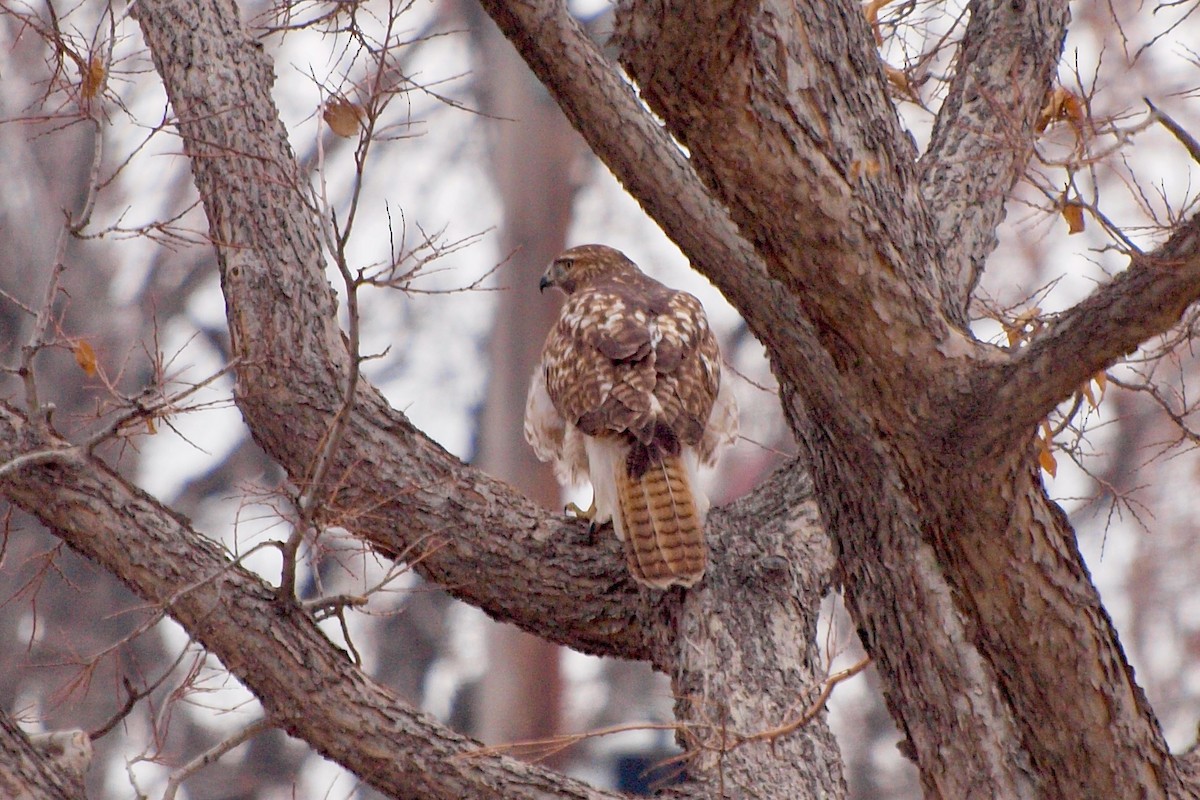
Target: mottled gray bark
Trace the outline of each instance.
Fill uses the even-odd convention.
[[[38,747],[7,714],[0,710],[0,795],[11,800],[77,800],[83,796],[82,770],[71,768],[72,764],[56,762],[56,756],[62,756],[62,749],[43,738],[44,746]]]

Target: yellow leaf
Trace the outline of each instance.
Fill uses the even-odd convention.
[[[1040,307],[1034,306],[1023,311],[1014,318],[1011,323],[1000,321],[1007,337],[1009,348],[1020,342],[1030,337],[1040,329],[1041,323],[1038,317],[1041,312]]]
[[[1078,127],[1086,118],[1084,103],[1078,96],[1071,92],[1067,92],[1062,104],[1060,111],[1060,117],[1065,119]]]
[[[106,75],[106,71],[103,63],[98,56],[93,56],[89,61],[86,68],[82,70],[81,83],[81,93],[84,99],[93,99],[99,92],[103,85]]]
[[[893,0],[872,0],[864,6],[864,15],[873,32],[874,38],[877,46],[881,46],[883,42],[878,22],[878,14],[880,9],[889,4]]]
[[[1107,373],[1103,370],[1095,374],[1092,379],[1100,389],[1101,399],[1105,393],[1107,385]]]
[[[916,99],[916,94],[908,75],[905,71],[886,64],[884,66],[886,79],[898,90],[909,98]]]
[[[1042,441],[1039,451],[1038,459],[1040,467],[1053,478],[1056,476],[1056,459],[1047,445]]]
[[[1084,216],[1084,207],[1079,203],[1075,201],[1067,201],[1062,208],[1062,214],[1068,225],[1068,231],[1069,235],[1077,234],[1083,231],[1085,227]]]
[[[1091,386],[1091,381],[1090,379],[1080,388],[1092,409],[1096,409],[1098,407],[1098,403],[1093,394]]]
[[[1046,130],[1052,120],[1056,118],[1059,109],[1061,105],[1061,99],[1060,94],[1063,90],[1059,87],[1050,92],[1045,105],[1040,109],[1038,118],[1036,122],[1036,130],[1040,133]]]
[[[340,98],[334,98],[324,107],[323,118],[333,132],[340,137],[347,138],[357,135],[362,121],[363,112],[360,106]]]
[[[91,345],[85,339],[78,339],[73,344],[73,350],[75,359],[79,367],[90,377],[94,377],[97,372],[98,364],[95,352]]]
[[[146,425],[148,434],[153,435],[157,433],[156,426],[153,417],[146,417]]]

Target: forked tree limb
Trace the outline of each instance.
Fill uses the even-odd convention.
[[[1200,214],[1196,214],[1176,228],[1168,240],[1152,252],[1132,257],[1128,268],[1056,318],[1025,347],[1009,359],[982,370],[975,376],[976,388],[948,435],[970,443],[969,451],[977,457],[992,454],[1018,440],[1028,440],[1035,426],[1050,412],[1100,371],[1108,368],[1152,338],[1168,332],[1200,296]],[[986,431],[983,436],[966,431]]]
[[[259,699],[271,723],[308,744],[386,794],[396,797],[586,799],[619,797],[546,769],[498,756],[470,757],[479,745],[405,704],[365,675],[298,606],[278,602],[274,589],[234,560],[225,550],[193,530],[190,524],[95,459],[65,455],[61,460],[32,464],[0,479],[0,488],[11,501],[29,511],[73,549],[113,574],[147,603],[164,609]],[[0,403],[0,462],[28,448],[73,452],[67,442],[42,439],[15,408]]]
[[[192,3],[148,0],[133,9],[161,74],[208,219],[218,259],[237,369],[236,400],[257,443],[301,483],[340,407],[350,358],[337,325],[336,300],[328,282],[310,196],[300,176],[269,91],[274,81],[271,61],[243,28],[235,2],[216,0]],[[355,403],[319,491],[324,524],[342,525],[386,553],[409,555],[419,573],[493,616],[591,653],[649,659],[649,636],[639,620],[654,618],[659,597],[639,590],[626,576],[618,545],[605,536],[588,543],[582,525],[545,512],[509,486],[467,466],[416,429],[372,387],[360,381]]]

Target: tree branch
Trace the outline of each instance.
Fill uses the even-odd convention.
[[[972,291],[996,242],[996,228],[1005,216],[1007,196],[1025,170],[1037,132],[1035,123],[1053,79],[1069,19],[1068,3],[1063,0],[1033,0],[1018,4],[1007,0],[975,0],[969,5],[970,20],[957,53],[957,65],[947,96],[938,113],[929,147],[919,163],[921,189],[944,257],[940,266],[947,287],[946,300],[955,307],[945,309],[963,319]]]
[[[500,757],[464,758],[478,746],[404,704],[353,666],[343,652],[331,644],[308,614],[291,605],[277,603],[272,588],[228,557],[217,545],[199,535],[183,520],[96,460],[32,464],[0,480],[0,489],[16,504],[36,516],[71,547],[112,573],[147,602],[162,607],[260,699],[270,721],[389,795],[402,797],[581,798],[617,797],[547,770]],[[66,442],[45,440],[10,406],[0,403],[0,459],[9,459],[23,450],[65,446]]]
[[[692,163],[714,196],[727,205],[743,236],[750,240],[811,325],[828,360],[803,364],[810,357],[791,348],[772,330],[763,335],[777,367],[810,406],[851,409],[889,427],[888,421],[926,413],[914,408],[929,386],[941,381],[947,358],[976,357],[979,346],[946,316],[937,266],[939,248],[917,187],[914,152],[900,130],[871,33],[859,7],[836,0],[815,3],[773,2],[698,5],[684,0],[632,0],[621,7],[618,22],[623,64],[638,83],[644,99],[689,151]],[[844,377],[840,394],[824,392],[830,373]],[[735,303],[748,320],[757,314],[754,303]]]
[[[775,362],[801,385],[830,387],[836,376],[818,342],[815,331],[800,319],[794,299],[781,284],[767,276],[766,262],[742,234],[725,207],[708,192],[693,165],[665,128],[648,112],[616,65],[605,56],[560,1],[554,0],[480,0],[483,7],[543,83],[586,142],[661,229],[686,253],[695,269],[710,279],[740,311],[759,340],[777,342],[777,351],[795,353],[797,357]]]
[[[133,7],[170,98],[217,249],[234,352],[240,360],[235,398],[257,442],[299,482],[311,472],[311,462],[341,406],[350,358],[337,325],[335,299],[325,276],[317,225],[271,96],[272,63],[242,28],[236,5],[229,0],[198,2],[150,0]],[[411,553],[420,573],[497,618],[587,652],[637,658],[649,656],[641,619],[654,619],[658,593],[640,591],[628,577],[617,545],[606,537],[592,546],[584,542],[583,526],[543,512],[509,486],[469,468],[427,438],[362,381],[341,442],[320,488],[299,487],[321,500],[322,523],[342,525],[389,554]]]
[[[976,386],[960,415],[955,416],[948,438],[963,437],[971,453],[984,454],[1009,445],[1014,438],[1027,439],[1038,422],[1091,377],[1133,351],[1150,338],[1168,331],[1200,296],[1200,213],[1179,227],[1169,240],[1150,254],[1135,256],[1127,269],[1052,322],[1046,330],[1016,355],[976,375]]]
[[[81,797],[82,785],[81,776],[72,774],[63,766],[57,764],[44,753],[34,746],[30,739],[4,711],[0,708],[0,792],[3,796],[23,800],[68,800]]]

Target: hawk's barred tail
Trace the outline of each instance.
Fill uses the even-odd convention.
[[[677,455],[652,460],[641,478],[633,478],[623,464],[618,465],[616,478],[619,510],[623,524],[625,545],[629,569],[636,580],[651,587],[664,588],[674,585],[691,586],[704,575],[706,560],[706,548],[702,521],[696,505],[687,470],[681,457]]]

